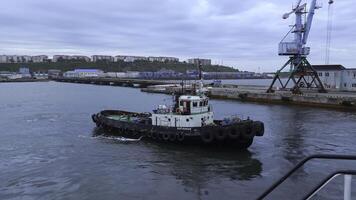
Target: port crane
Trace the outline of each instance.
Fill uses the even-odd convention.
[[[302,4],[302,0],[298,0],[297,4],[292,10],[292,11],[283,15],[283,19],[287,19],[293,14],[295,14],[295,23],[292,28],[282,40],[279,44],[279,49],[278,54],[281,56],[289,56],[289,60],[283,66],[280,70],[278,70],[267,92],[268,93],[273,93],[274,89],[273,88],[277,81],[279,82],[282,90],[286,90],[292,80],[293,87],[290,90],[295,94],[301,94],[301,88],[314,88],[321,92],[325,93],[326,91],[316,71],[308,61],[307,57],[310,53],[310,47],[306,47],[308,40],[309,34],[311,29],[314,15],[317,9],[322,7],[318,5],[316,0],[312,0],[310,5],[309,12],[306,11],[307,3]],[[284,83],[281,78],[281,71],[290,65],[290,71],[289,76],[286,82]],[[286,42],[285,40],[290,34],[294,34],[294,40]],[[329,5],[333,4],[333,0],[329,0]],[[304,16],[307,14],[306,18]]]

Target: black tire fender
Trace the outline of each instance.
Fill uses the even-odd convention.
[[[240,131],[237,127],[233,127],[229,130],[228,134],[229,138],[234,139],[235,139],[239,138],[241,134],[240,135]]]
[[[250,140],[248,139],[253,139],[254,135],[255,136],[252,130],[252,125],[253,127],[252,123],[246,123],[241,126],[242,133],[242,137],[245,139]]]
[[[201,134],[201,138],[204,143],[209,143],[213,142],[214,138],[214,136],[212,132],[204,132]]]
[[[170,139],[170,135],[172,134],[164,133],[162,135],[162,139],[166,141],[168,141]]]
[[[90,117],[92,117],[92,121],[95,123],[97,123],[97,118],[96,114],[94,114]]]
[[[183,133],[179,133],[177,136],[177,140],[180,142],[184,141],[185,137],[185,134]]]
[[[157,140],[158,138],[158,134],[155,132],[152,133],[152,138],[153,140]]]
[[[264,123],[259,121],[257,122],[258,126],[258,131],[256,135],[257,136],[263,136],[265,131]]]
[[[215,133],[215,135],[214,133],[216,139],[222,141],[226,139],[227,133],[225,130],[226,129],[220,128],[222,129],[218,129]]]

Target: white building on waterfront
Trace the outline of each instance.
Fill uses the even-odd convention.
[[[211,64],[211,59],[207,59],[195,58],[191,58],[193,59],[188,59],[188,63],[191,64],[198,65],[199,63],[204,66],[212,65]]]
[[[335,89],[343,91],[356,91],[356,70],[355,68],[351,69],[348,69],[341,65],[313,65],[313,68],[317,71],[321,81],[326,89]]]
[[[104,72],[102,70],[94,69],[76,69],[73,71],[68,71],[63,74],[63,77],[70,78],[89,78],[102,77],[104,76]]]

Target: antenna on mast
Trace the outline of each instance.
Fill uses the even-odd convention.
[[[327,29],[326,45],[325,54],[325,63],[326,65],[330,64],[330,57],[331,39],[333,26],[333,8],[332,4],[334,3],[334,0],[329,0],[328,4],[328,12]]]

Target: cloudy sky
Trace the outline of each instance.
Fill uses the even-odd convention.
[[[286,20],[281,19],[282,14],[290,10],[295,0],[144,0],[1,0],[0,19],[0,54],[25,54],[29,55],[44,54],[50,55],[59,54],[81,54],[85,55],[100,54],[118,55],[173,56],[183,59],[195,57],[211,58],[216,63],[232,66],[243,70],[258,71],[275,71],[287,58],[277,56],[277,46],[279,42],[288,31],[293,18]],[[347,67],[356,67],[356,5],[354,0],[336,0],[334,6],[332,47],[331,52],[331,62],[342,64]],[[317,11],[310,37],[310,45],[312,49],[311,62],[315,64],[324,64],[327,16],[327,0],[318,0],[323,3],[323,8]]]

